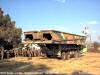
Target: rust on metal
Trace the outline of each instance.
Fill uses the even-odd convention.
[[[24,32],[25,38],[25,39],[29,38],[27,39],[34,41],[36,43],[54,43],[67,44],[82,44],[80,43],[84,42],[85,38],[85,36],[74,34],[64,32],[53,30],[42,30],[40,31],[32,31]]]

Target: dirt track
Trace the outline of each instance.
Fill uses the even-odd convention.
[[[83,56],[79,58],[73,58],[69,60],[53,59],[53,58],[37,57],[32,57],[32,59],[30,59],[26,57],[22,57],[12,58],[8,60],[0,61],[0,72],[45,72],[56,73],[60,73],[76,75],[80,74],[89,75],[100,75],[100,53],[88,53]]]

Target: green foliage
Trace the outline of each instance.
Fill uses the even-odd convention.
[[[0,16],[0,39],[1,39],[12,44],[13,45],[13,44],[16,44],[16,45],[19,44],[21,42],[21,34],[22,34],[22,29],[21,28],[18,28],[15,26],[15,21],[11,21],[11,19],[10,16],[8,14],[7,15]],[[2,45],[2,43],[0,42],[0,45]],[[1,41],[1,40],[0,40]],[[20,41],[20,42],[19,41]]]

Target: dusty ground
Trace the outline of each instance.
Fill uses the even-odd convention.
[[[100,75],[100,53],[88,53],[83,56],[79,58],[72,58],[69,60],[64,60],[51,58],[39,57],[32,57],[32,59],[30,59],[26,57],[22,57],[12,58],[8,60],[0,61],[0,72],[42,72],[57,73],[64,74],[79,75],[77,74],[84,75]]]

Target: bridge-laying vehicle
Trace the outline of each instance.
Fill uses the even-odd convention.
[[[63,32],[62,32],[55,30],[42,30],[40,31],[30,31],[24,32],[25,38],[26,40],[25,41],[31,40],[32,42],[33,43],[38,44],[42,47],[41,48],[45,50],[46,51],[44,51],[47,57],[59,57],[63,59],[68,59],[72,57],[78,57],[80,53],[80,52],[84,47],[84,45],[86,37],[81,35],[74,34]]]

